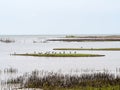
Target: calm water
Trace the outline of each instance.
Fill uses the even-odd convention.
[[[100,54],[104,54],[107,56],[103,57],[35,57],[17,56],[10,56],[10,54],[15,52],[18,53],[31,53],[35,51],[38,52],[54,51],[51,49],[56,48],[62,48],[60,47],[67,48],[78,48],[83,47],[88,48],[103,48],[114,47],[112,48],[120,47],[120,42],[56,42],[38,43],[33,43],[33,41],[37,41],[40,42],[41,40],[45,40],[49,38],[53,38],[60,37],[62,36],[0,36],[0,38],[7,38],[12,39],[16,41],[15,43],[1,43],[0,41],[0,70],[2,70],[5,68],[13,67],[18,69],[20,73],[28,72],[36,69],[41,70],[54,71],[58,71],[60,70],[64,72],[70,72],[71,70],[75,71],[73,70],[88,69],[95,69],[97,70],[108,69],[113,71],[117,69],[115,68],[120,68],[120,51],[78,51],[76,52],[83,53],[87,53]],[[61,51],[57,51],[55,52],[59,52]]]

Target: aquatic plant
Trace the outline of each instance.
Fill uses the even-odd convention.
[[[17,73],[19,71],[17,69],[10,67],[11,68],[6,68],[4,69],[4,73],[11,73],[9,74]]]

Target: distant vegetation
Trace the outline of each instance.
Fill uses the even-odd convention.
[[[89,36],[81,36],[75,35],[77,36],[73,35],[68,35],[66,36],[61,38],[53,39],[49,39],[46,41],[60,41],[73,42],[73,41],[77,42],[90,41],[120,41],[120,35],[107,35],[103,36],[105,35],[101,36],[103,35],[99,36],[93,36],[95,35]]]
[[[92,50],[95,51],[93,50],[98,51],[120,51],[120,48],[55,48],[52,50]]]
[[[67,36],[64,37],[66,38],[77,38],[78,36],[71,35],[67,35]]]
[[[14,40],[9,39],[5,38],[7,39],[2,39],[1,37],[0,42],[7,43],[14,43],[16,41]]]
[[[72,35],[68,35],[64,37],[67,38],[120,38],[120,35],[104,35],[102,36],[103,35],[99,36],[101,35],[95,36],[96,35],[86,36],[88,35],[84,36]]]

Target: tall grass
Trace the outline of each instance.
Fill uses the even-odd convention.
[[[45,73],[41,72],[41,73],[37,71],[32,72],[30,75],[26,76],[28,77],[23,76],[15,79],[9,80],[9,83],[20,83],[23,88],[41,88],[45,90],[106,90],[104,89],[113,90],[120,90],[120,75],[115,76],[114,74],[108,73],[102,72],[104,73],[100,73],[84,74],[77,75],[63,74],[51,72]]]

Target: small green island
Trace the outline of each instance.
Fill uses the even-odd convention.
[[[120,51],[120,48],[55,48],[52,50],[86,50],[99,51]]]
[[[106,55],[93,54],[87,54],[73,53],[28,53],[30,54],[27,53],[25,54],[13,54],[11,55],[18,56],[30,56],[43,57],[101,57]]]

